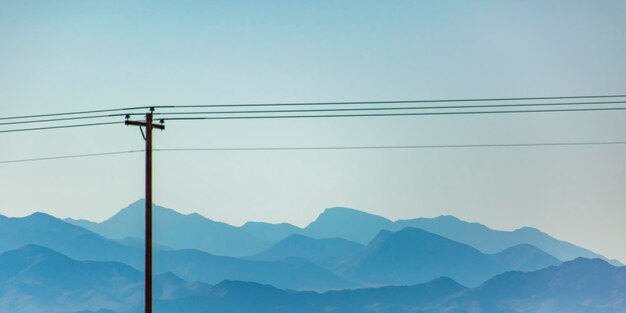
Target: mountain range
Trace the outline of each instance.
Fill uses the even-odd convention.
[[[526,228],[510,232],[492,230],[480,224],[465,222],[450,216],[426,219],[390,221],[382,217],[346,208],[329,208],[304,229],[292,225],[251,222],[239,227],[213,221],[196,214],[183,215],[173,210],[155,206],[155,239],[154,263],[156,312],[288,312],[624,312],[624,267],[611,265],[603,260],[577,257],[565,262],[537,245],[562,253],[596,255],[590,251],[553,238],[537,230]],[[16,312],[127,313],[140,311],[143,292],[143,251],[142,202],[137,202],[102,223],[59,219],[41,212],[18,218],[0,217],[0,312]]]
[[[484,313],[517,312],[589,312],[614,313],[626,311],[626,267],[615,267],[602,260],[579,258],[562,264],[530,272],[508,272],[495,276],[476,288],[467,288],[444,276],[422,284],[320,292],[283,290],[265,284],[227,280],[212,286],[207,284],[188,282],[170,272],[155,276],[154,310],[161,313],[180,312],[192,313],[197,312],[263,313],[300,312],[306,313],[321,312],[380,312],[480,312]],[[17,313],[60,312],[137,313],[142,311],[142,273],[127,265],[117,262],[77,261],[44,247],[33,245],[26,246],[0,254],[0,311]]]
[[[50,313],[59,312],[76,312],[108,310],[120,313],[137,312],[141,309],[141,299],[143,299],[143,273],[125,264],[118,262],[77,261],[45,247],[34,245],[27,245],[19,249],[7,251],[0,255],[0,312],[27,312],[31,313],[42,312]],[[158,299],[168,299],[193,296],[206,293],[210,285],[199,283],[189,283],[170,273],[165,273],[154,278],[154,296]]]
[[[213,255],[203,251],[192,249],[173,250],[156,248],[154,254],[154,269],[156,273],[171,272],[190,280],[217,283],[226,279],[254,281],[270,284],[282,288],[321,290],[354,287],[355,284],[321,267],[303,259],[262,261],[247,260],[231,257]],[[102,261],[111,261],[123,263],[133,267],[137,270],[142,270],[144,265],[143,255],[143,245],[108,239],[83,228],[70,224],[44,213],[36,213],[22,218],[0,218],[0,252],[11,250],[30,244],[34,244],[51,249],[77,260]]]
[[[216,284],[224,280],[252,281],[281,288],[300,290],[328,290],[361,287],[420,283],[442,276],[448,276],[468,286],[474,286],[497,274],[510,270],[533,270],[551,265],[560,264],[559,260],[536,248],[528,245],[513,247],[495,255],[487,255],[471,247],[419,229],[409,227],[397,232],[381,231],[375,239],[366,246],[342,238],[326,239],[316,239],[302,235],[292,235],[278,242],[267,250],[251,257],[241,258],[214,255],[198,249],[174,249],[156,248],[154,255],[154,269],[156,273],[171,272],[187,280]],[[0,252],[16,248],[28,244],[35,244],[55,250],[77,260],[112,261],[128,264],[138,270],[143,269],[143,248],[133,243],[108,239],[87,230],[42,213],[38,213],[22,218],[5,218],[1,229]],[[470,270],[470,266],[477,266],[478,270]],[[428,262],[435,263],[439,266],[430,266]]]
[[[280,240],[294,234],[299,234],[318,239],[340,238],[366,245],[382,230],[396,231],[409,227],[419,228],[455,241],[469,245],[487,254],[497,253],[510,247],[522,244],[532,245],[563,261],[571,260],[579,257],[604,259],[617,266],[622,264],[586,249],[554,238],[534,228],[525,227],[512,231],[493,230],[481,224],[466,222],[452,216],[445,216],[392,221],[383,217],[348,208],[336,207],[327,209],[303,229],[286,223],[278,224],[249,222],[239,227],[213,221],[198,214],[183,215],[171,209],[155,205],[153,209],[155,234],[153,242],[176,249],[197,249],[218,255],[240,257],[256,255],[266,250]],[[82,220],[65,219],[65,221],[90,230],[104,237],[120,240],[126,238],[143,238],[143,224],[144,201],[140,200],[125,208],[104,222],[98,223]]]
[[[340,266],[338,272],[351,279],[366,285],[380,286],[389,285],[409,285],[428,281],[441,277],[449,277],[466,286],[475,286],[500,273],[521,268],[534,270],[561,263],[559,260],[536,248],[528,245],[513,247],[494,255],[487,255],[472,247],[440,236],[417,228],[408,227],[398,232],[382,231],[367,246],[365,250]],[[513,257],[524,256],[520,258]]]

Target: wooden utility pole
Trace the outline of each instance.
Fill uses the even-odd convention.
[[[128,120],[129,116],[127,115],[126,125],[132,125],[141,127],[145,127],[145,135],[142,129],[142,136],[144,134],[146,159],[145,162],[145,269],[145,313],[152,313],[152,131],[154,128],[162,130],[165,128],[162,120],[160,124],[153,124],[153,114],[154,108],[150,108],[150,112],[146,114],[145,122]]]

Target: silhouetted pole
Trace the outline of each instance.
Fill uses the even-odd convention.
[[[154,108],[150,108],[150,112],[146,114],[146,118],[145,122],[133,121],[126,120],[125,125],[133,125],[141,127],[145,127],[146,131],[144,136],[146,157],[145,164],[145,269],[145,313],[152,313],[152,132],[153,128],[164,130],[164,124],[153,124],[153,114]]]

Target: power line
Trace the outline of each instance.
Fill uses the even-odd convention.
[[[270,110],[219,111],[201,112],[163,112],[155,113],[165,120],[206,120],[229,119],[274,119],[372,117],[436,115],[503,114],[526,113],[602,111],[625,110],[625,107],[579,108],[554,109],[503,110],[459,111],[420,112],[394,113],[334,114],[300,114],[304,113],[323,113],[416,110],[432,109],[437,110],[488,108],[531,107],[585,105],[626,104],[626,99],[617,101],[596,101],[544,103],[525,103],[435,106],[348,108],[300,109]],[[536,97],[502,98],[449,99],[425,100],[377,101],[280,103],[220,105],[182,106],[156,106],[152,108],[175,109],[189,107],[223,107],[313,105],[370,104],[430,103],[453,102],[506,101],[535,100],[585,99],[608,98],[626,98],[625,95],[598,95],[592,96]],[[139,113],[125,112],[126,113],[51,118],[22,121],[13,121],[0,123],[0,125],[11,125],[37,123],[46,123],[88,119],[94,119],[127,115],[135,115]],[[73,115],[81,115],[108,112],[130,111],[150,108],[146,106],[110,109],[18,116],[0,118],[0,120],[36,118]],[[64,124],[51,126],[0,130],[0,133],[18,132],[81,127],[115,124],[119,122],[103,122],[99,123],[73,124]]]
[[[626,141],[606,141],[604,142],[562,142],[540,143],[520,143],[498,144],[467,144],[445,145],[403,145],[381,146],[376,145],[368,146],[322,146],[300,147],[245,147],[223,148],[159,148],[153,150],[159,152],[186,152],[221,151],[291,151],[314,150],[380,150],[403,149],[428,149],[451,148],[482,148],[505,147],[524,147],[547,146],[578,146],[601,145],[617,145],[626,144]]]
[[[321,109],[299,109],[277,110],[256,110],[234,111],[206,111],[184,112],[165,112],[155,113],[155,115],[200,115],[204,114],[208,115],[231,114],[249,114],[284,113],[301,113],[324,112],[340,112],[363,111],[388,111],[403,110],[448,109],[486,108],[504,108],[513,107],[562,106],[585,105],[610,104],[625,104],[626,101],[605,101],[601,102],[578,102],[556,103],[535,103],[513,104],[474,105],[439,106],[401,107],[384,107],[362,108],[343,108]]]
[[[197,152],[240,151],[298,151],[321,150],[389,150],[412,149],[430,149],[453,148],[486,148],[509,147],[529,147],[552,146],[579,146],[602,145],[619,145],[626,144],[626,141],[607,141],[605,142],[563,142],[541,143],[522,143],[500,144],[467,144],[445,145],[401,145],[379,146],[375,145],[369,146],[320,146],[298,147],[245,147],[223,148],[164,148],[152,149],[156,152]],[[79,158],[140,153],[146,150],[128,150],[124,151],[119,151],[98,153],[55,156],[34,158],[7,160],[0,161],[0,164],[29,162]]]
[[[123,116],[126,114],[109,114],[107,115],[97,115],[78,117],[52,118],[54,119],[45,119],[29,121],[24,121],[8,122],[0,123],[0,125],[12,125],[21,124],[40,123],[44,123],[64,121],[74,120],[91,119],[105,118]]]
[[[183,117],[161,117],[165,120],[220,120],[243,119],[279,119],[302,118],[335,118],[358,117],[381,117],[404,116],[419,116],[442,115],[468,115],[497,114],[509,114],[532,113],[574,112],[593,111],[609,111],[626,110],[626,107],[615,107],[613,108],[588,108],[566,109],[529,110],[512,110],[490,111],[472,111],[450,112],[423,112],[401,113],[383,113],[361,114],[340,114],[318,115],[267,115],[245,116],[217,116]]]
[[[158,106],[155,108],[197,108],[220,107],[245,107],[268,106],[320,106],[329,105],[378,104],[392,104],[425,103],[437,103],[460,102],[479,102],[502,101],[515,101],[538,100],[554,100],[577,99],[619,98],[624,98],[626,95],[589,95],[587,96],[563,96],[541,97],[525,97],[503,98],[473,98],[453,99],[413,100],[400,100],[378,101],[358,101],[336,102],[303,102],[281,103],[259,103],[237,104],[218,104],[196,105],[184,105]]]
[[[121,151],[109,152],[86,154],[79,154],[58,156],[44,157],[36,158],[22,159],[8,160],[0,161],[0,164],[13,163],[17,163],[39,161],[54,160],[79,158],[101,156],[105,156],[125,154],[130,154],[135,153],[144,152],[144,150],[129,150],[125,151]]]
[[[6,117],[0,117],[0,120],[17,119],[35,118],[46,117],[60,116],[67,115],[79,115],[99,113],[112,112],[127,111],[131,111],[143,109],[149,109],[151,106],[141,106],[139,107],[130,107],[126,108],[106,109],[96,110],[82,111],[78,111],[58,113],[41,114],[33,115],[29,115]],[[167,108],[170,106],[159,106],[163,108]]]
[[[241,114],[265,114],[288,113],[304,113],[327,112],[342,112],[365,111],[385,111],[439,109],[457,109],[480,108],[504,108],[515,107],[560,106],[585,105],[625,104],[626,101],[602,101],[598,102],[575,102],[553,103],[539,103],[505,104],[475,105],[432,106],[408,107],[384,107],[362,108],[341,108],[319,109],[300,109],[278,110],[255,110],[235,111],[181,112],[153,113],[156,115],[167,115],[171,116],[190,115],[208,115]],[[119,113],[117,114],[110,114],[70,117],[54,118],[23,121],[15,121],[0,123],[0,126],[5,125],[11,125],[37,123],[45,123],[66,121],[115,117],[127,115],[137,115],[140,113]]]
[[[85,127],[105,125],[119,124],[123,124],[123,122],[102,122],[100,123],[75,124],[55,126],[40,127],[32,128],[8,129],[10,130],[0,130],[0,133],[23,132],[26,131],[33,131],[44,130],[55,129],[70,128]]]

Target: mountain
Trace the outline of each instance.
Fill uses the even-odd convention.
[[[286,223],[274,224],[262,222],[246,222],[240,229],[252,236],[253,236],[265,242],[275,243],[293,234],[300,234],[302,231],[302,229],[296,226]]]
[[[4,217],[0,218],[0,252],[16,249],[28,244],[33,244],[42,246],[52,249],[70,257],[79,260],[119,261],[133,266],[139,269],[143,267],[143,252],[138,249],[121,244],[101,236],[83,228],[70,224],[44,213],[35,213],[29,216],[18,218],[12,218]]]
[[[153,241],[158,244],[178,249],[198,249],[219,255],[234,256],[248,256],[270,247],[273,242],[267,242],[258,238],[251,234],[229,224],[213,221],[195,213],[186,215],[181,214],[171,209],[153,205]],[[144,234],[144,225],[145,203],[142,199],[119,211],[112,217],[101,223],[97,223],[68,219],[67,221],[87,228],[108,238],[121,240],[128,237],[143,238]]]
[[[269,284],[279,288],[303,290],[320,290],[339,289],[355,287],[354,283],[308,261],[300,259],[292,259],[277,261],[255,261],[223,256],[217,256],[198,250],[178,250],[174,251],[158,251],[154,257],[154,272],[171,272],[187,280],[200,281],[212,284],[216,284],[224,280],[236,280]]]
[[[226,281],[215,286],[208,295],[157,302],[157,312],[169,312],[180,311],[194,313],[219,311],[233,313],[253,312],[257,313],[292,312],[306,313],[321,312],[346,313],[408,313],[412,312],[433,313],[437,312],[514,313],[548,312],[563,313],[569,312],[580,313],[611,313],[626,312],[626,268],[613,266],[604,261],[580,258],[563,264],[532,272],[509,272],[498,275],[476,288],[468,289],[448,278],[439,278],[426,283],[408,286],[392,286],[349,290],[329,291],[324,293],[287,291],[277,289],[271,286],[238,281]]]
[[[21,248],[5,252],[0,255],[0,312],[27,313],[46,312],[137,312],[141,310],[143,298],[143,273],[127,265],[116,262],[77,261],[47,248],[35,245],[28,245]],[[163,300],[204,295],[210,291],[211,285],[194,282],[187,282],[171,273],[165,273],[154,277],[153,297]]]
[[[155,273],[173,272],[188,280],[208,282],[214,284],[227,279],[234,279],[270,283],[282,288],[322,290],[352,287],[354,284],[310,262],[303,260],[291,260],[267,262],[246,260],[212,255],[198,250],[160,250],[157,245],[154,253]],[[143,245],[135,244],[127,245],[103,237],[83,228],[65,222],[43,213],[36,213],[23,218],[11,218],[1,217],[0,222],[0,252],[18,248],[28,244],[33,244],[43,246],[78,260],[111,261],[121,262],[143,270],[144,259]],[[196,268],[195,272],[190,272],[188,268]]]
[[[311,306],[297,297],[297,293],[284,291],[269,285],[265,285],[256,283],[235,281],[225,281],[213,287],[208,295],[202,296],[190,297],[165,301],[155,301],[154,313],[184,312],[189,313],[222,312],[235,313],[292,313],[296,312],[301,313],[311,313],[315,312]]]
[[[144,289],[139,285],[143,277],[142,273],[125,264],[113,262],[106,262],[76,261],[54,251],[40,246],[29,245],[19,249],[8,251],[0,255],[0,312],[73,312],[81,310],[94,310],[107,309],[122,313],[131,311],[123,299],[130,299],[140,297]]]
[[[506,312],[552,312],[556,313],[577,312],[583,313],[588,312],[609,313],[626,312],[626,267],[615,267],[600,259],[590,259],[578,258],[572,261],[566,262],[559,266],[554,266],[530,273],[516,272],[510,272],[499,275],[489,280],[479,287],[465,292],[449,300],[438,307],[436,311],[457,312],[467,312],[467,308],[471,306],[474,311],[487,313]]]
[[[347,260],[364,249],[364,246],[348,240],[339,238],[321,239],[315,239],[302,235],[291,235],[277,243],[269,249],[253,256],[248,259],[268,261],[281,260],[291,258],[301,258],[324,267],[331,268]]]
[[[498,263],[509,270],[520,271],[533,271],[556,265],[560,265],[562,262],[556,258],[537,248],[531,245],[525,244],[521,244],[506,249],[496,254],[491,255],[491,258]]]
[[[471,246],[487,254],[494,254],[513,246],[524,244],[532,245],[563,261],[571,260],[579,257],[604,259],[617,266],[623,265],[617,261],[608,259],[587,249],[554,238],[534,228],[525,227],[512,231],[493,230],[481,224],[466,222],[452,216],[446,216],[400,220],[393,222],[383,217],[348,208],[337,207],[326,209],[318,218],[303,229],[289,224],[273,224],[257,222],[250,222],[238,227],[210,220],[197,214],[184,215],[159,206],[154,206],[154,215],[155,243],[177,249],[199,249],[213,254],[238,257],[254,255],[268,249],[277,242],[293,234],[300,234],[317,239],[342,238],[364,245],[368,243],[382,230],[396,231],[409,227],[415,227]],[[123,239],[127,237],[143,238],[143,226],[144,202],[140,200],[123,209],[111,218],[101,223],[69,219],[65,221],[88,229],[105,237],[115,239]]]
[[[579,258],[562,264],[530,272],[507,272],[494,277],[477,287],[469,289],[446,277],[438,278],[425,283],[407,286],[392,286],[323,292],[283,290],[270,285],[248,282],[226,280],[212,286],[206,284],[186,281],[171,272],[154,276],[154,313],[186,312],[273,313],[293,312],[306,313],[328,312],[341,313],[373,312],[380,313],[438,312],[523,313],[539,312],[610,313],[626,312],[626,267],[615,267],[602,260]],[[143,274],[129,266],[116,262],[78,261],[41,246],[29,245],[0,254],[0,312],[25,313],[51,312],[110,313],[133,313],[142,311],[143,291]],[[519,247],[511,251],[523,251],[529,247]],[[379,236],[393,236],[393,233],[383,232]],[[408,229],[397,233],[412,232],[416,229]]]
[[[435,233],[450,239],[470,245],[480,250],[485,253],[496,253],[510,247],[521,244],[530,244],[563,261],[571,260],[578,257],[593,258],[600,258],[611,262],[615,265],[622,265],[619,262],[610,260],[587,249],[579,247],[567,242],[556,239],[534,228],[529,227],[525,227],[512,231],[500,231],[491,229],[479,223],[469,223],[452,216],[442,216],[434,218],[421,218],[406,220],[400,220],[395,222],[395,229],[400,229],[406,227],[414,227],[423,229],[430,232]]]
[[[397,231],[409,227],[419,228],[474,247],[484,253],[493,254],[513,246],[521,244],[530,244],[563,261],[570,260],[580,257],[604,259],[617,266],[623,265],[617,261],[612,260],[584,248],[554,238],[534,228],[525,227],[512,231],[504,231],[494,230],[478,223],[469,223],[452,216],[442,216],[434,218],[420,218],[404,220],[400,220],[393,222],[383,217],[347,208],[331,208],[325,210],[315,221],[305,228],[303,234],[316,238],[345,238],[365,245],[381,230]]]
[[[379,286],[386,285],[410,285],[429,281],[442,276],[449,277],[467,286],[475,286],[500,273],[504,272],[506,268],[502,266],[483,253],[472,247],[417,228],[408,227],[398,232],[382,231],[366,246],[365,251],[350,260],[340,267],[339,272],[356,281],[369,285]]]
[[[180,299],[169,301],[159,301],[155,307],[155,313],[174,312],[198,313],[209,312],[251,313],[290,313],[294,312],[303,313],[334,312],[340,313],[385,312],[408,312],[411,307],[427,307],[438,302],[447,297],[465,290],[466,288],[447,278],[441,278],[431,282],[413,286],[391,287],[333,291],[323,293],[284,291],[268,285],[237,281],[225,281],[215,286],[210,294],[206,296]]]
[[[162,300],[167,300],[206,295],[210,293],[212,285],[199,282],[188,282],[170,272],[166,272],[154,276],[153,283],[153,292],[154,298]]]
[[[303,234],[315,238],[342,238],[362,244],[367,244],[380,230],[392,228],[393,223],[389,219],[348,208],[337,207],[326,209],[316,220],[311,223],[304,229]]]
[[[367,288],[351,290],[329,291],[321,294],[313,293],[299,293],[298,297],[311,306],[317,308],[316,312],[406,312],[411,312],[415,308],[428,307],[434,305],[451,296],[459,293],[467,289],[467,288],[448,278],[442,277],[426,283],[409,286],[393,286],[374,288]]]

